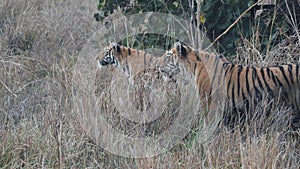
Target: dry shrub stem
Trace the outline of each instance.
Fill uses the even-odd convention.
[[[245,15],[253,8],[258,4],[264,0],[258,0],[257,2],[252,5],[241,14],[228,28],[215,39],[214,40],[209,46],[204,49],[206,51],[214,45],[219,39],[230,31],[230,29],[234,27],[243,17]]]

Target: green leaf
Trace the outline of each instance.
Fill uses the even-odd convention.
[[[102,0],[99,0],[98,9],[98,10],[102,10],[106,4],[106,0],[100,1]]]
[[[177,1],[174,1],[173,4],[176,8],[180,5],[179,4]]]

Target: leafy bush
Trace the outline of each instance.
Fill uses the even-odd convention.
[[[256,0],[251,0],[247,1],[241,0],[209,0],[197,1],[191,0],[187,1],[175,0],[169,0],[165,1],[159,0],[154,0],[150,1],[144,0],[139,0],[133,1],[128,0],[124,1],[114,0],[113,1],[99,0],[98,7],[99,12],[93,16],[97,19],[96,20],[101,21],[116,9],[119,8],[126,14],[131,14],[150,11],[157,12],[168,13],[182,17],[189,18],[197,18],[192,22],[200,21],[200,29],[207,32],[208,38],[212,41],[227,29],[244,11],[258,1]],[[261,7],[257,6],[251,10],[251,12],[245,14],[239,22],[228,31],[225,35],[220,38],[214,46],[221,53],[223,53],[228,56],[235,56],[237,47],[243,45],[243,40],[246,39],[254,44],[253,46],[259,50],[263,55],[268,54],[268,51],[284,38],[288,35],[294,33],[295,27],[292,21],[288,22],[289,14],[292,13],[296,13],[295,19],[297,19],[299,8],[299,2],[280,2],[274,6],[275,5],[268,6],[268,10],[255,19],[255,11]],[[158,37],[151,35],[149,40],[147,45],[153,46],[154,42],[157,42]],[[141,37],[136,37],[135,40],[141,40]],[[200,16],[198,16],[196,11],[200,11]],[[290,13],[290,8],[293,9]]]
[[[208,0],[204,0],[201,10],[205,19],[204,25],[206,29],[208,37],[213,40],[227,29],[240,15],[254,3],[253,0],[248,1],[238,0],[228,0],[220,1]],[[216,47],[222,52],[226,52],[230,54],[234,54],[235,50],[234,50],[239,42],[241,34],[245,36],[249,36],[251,32],[251,25],[253,21],[252,18],[251,13],[247,13],[243,18],[238,24],[238,25],[234,27],[224,36],[217,42],[219,43]]]

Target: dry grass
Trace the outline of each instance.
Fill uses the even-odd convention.
[[[267,124],[263,118],[255,119],[242,133],[238,128],[234,133],[226,128],[219,129],[208,142],[200,142],[202,136],[196,132],[192,134],[171,150],[158,156],[151,158],[136,159],[123,157],[111,154],[95,144],[85,135],[73,114],[74,110],[72,96],[72,78],[73,66],[77,59],[79,52],[86,41],[98,27],[92,16],[96,9],[96,2],[79,0],[67,1],[60,0],[56,1],[45,0],[12,1],[6,0],[0,2],[0,112],[0,168],[16,168],[20,167],[33,168],[88,168],[217,168],[300,168],[300,154],[297,139],[290,137],[290,131],[282,120],[289,117],[281,115],[290,111],[280,105],[274,108],[274,115]],[[284,52],[288,56],[293,56],[296,48],[280,46],[269,56],[279,60]],[[99,85],[99,92],[106,88],[106,84]],[[262,113],[264,105],[259,109],[255,113]],[[243,51],[249,52],[246,45]],[[265,61],[271,64],[272,59]],[[165,120],[171,120],[166,116]],[[110,72],[106,72],[109,77]]]

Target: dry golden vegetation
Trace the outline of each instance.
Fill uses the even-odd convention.
[[[114,155],[106,151],[89,139],[79,124],[74,114],[74,108],[72,94],[72,72],[80,51],[88,38],[101,26],[94,21],[93,14],[97,8],[96,1],[70,0],[33,0],[21,1],[1,0],[0,5],[0,145],[0,168],[16,168],[20,167],[33,168],[168,168],[300,168],[300,153],[298,137],[300,133],[292,132],[288,127],[289,109],[279,104],[272,108],[273,115],[267,118],[263,116],[265,103],[261,103],[253,114],[263,114],[259,117],[254,119],[242,130],[237,128],[230,132],[227,127],[222,127],[206,142],[199,141],[203,136],[199,135],[196,130],[171,150],[156,157],[136,159]],[[268,65],[274,64],[274,60],[279,63],[284,56],[290,62],[299,62],[299,48],[300,38],[291,42],[287,40],[278,46],[270,55],[267,60],[252,59],[261,57],[249,39],[239,50],[239,58],[234,61],[243,64],[257,64],[261,61]],[[172,116],[168,115],[163,117],[158,125],[169,124]],[[98,87],[100,91],[107,88],[107,83],[102,82]],[[111,73],[107,71],[102,77],[111,76]],[[105,106],[109,103],[105,102],[109,98],[104,98]],[[119,123],[121,127],[128,123]],[[104,112],[108,107],[102,107]],[[114,124],[119,122],[112,120]],[[125,129],[131,128],[125,125]]]

